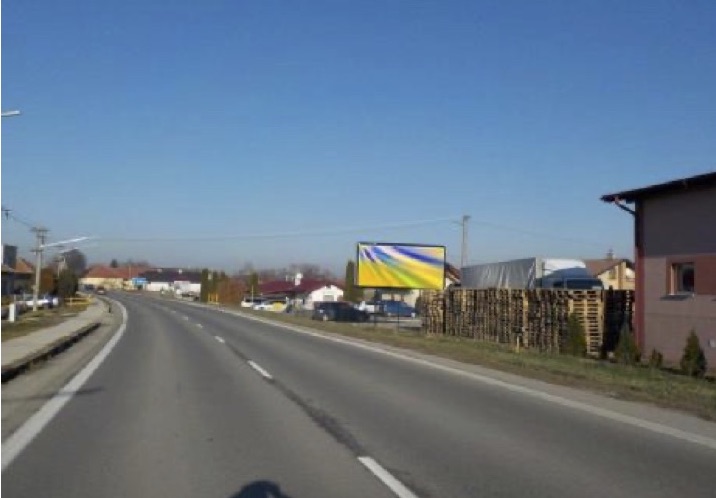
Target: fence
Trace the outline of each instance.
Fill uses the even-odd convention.
[[[604,355],[614,350],[622,326],[625,322],[631,326],[634,297],[633,291],[600,290],[502,289],[459,289],[442,292],[427,291],[422,294],[420,310],[423,317],[423,331],[429,334],[458,336],[499,343],[515,344],[518,336],[525,347],[535,348],[541,351],[559,352],[564,343],[568,319],[571,314],[576,315],[584,328],[588,354],[595,355]]]

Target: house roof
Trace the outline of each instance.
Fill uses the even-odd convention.
[[[27,261],[23,258],[17,258],[15,269],[15,273],[20,274],[33,274],[35,270],[34,271],[34,266]]]
[[[168,283],[180,281],[188,281],[192,283],[201,283],[201,273],[196,271],[177,269],[168,269],[160,268],[158,269],[154,269],[142,272],[139,276],[144,277],[149,282],[166,282]]]
[[[605,202],[614,202],[623,201],[628,203],[632,203],[641,199],[697,188],[702,188],[712,186],[716,186],[716,172],[713,172],[675,180],[668,182],[630,190],[623,191],[602,196],[601,200]]]
[[[323,287],[332,285],[342,289],[344,286],[340,283],[334,281],[326,280],[302,279],[298,286],[294,281],[287,281],[279,280],[266,282],[259,285],[259,290],[261,294],[299,294],[310,293]]]
[[[124,265],[117,268],[116,269],[121,276],[126,279],[131,279],[139,276],[143,273],[150,270],[150,268],[145,266]]]
[[[605,259],[587,259],[583,260],[589,272],[595,277],[600,275],[619,265],[621,263],[625,261],[627,262],[627,267],[631,267],[633,266],[629,260],[624,258],[607,258]]]
[[[2,265],[2,273],[8,273],[13,274],[17,272],[11,267],[7,265],[3,264]]]
[[[125,277],[122,273],[120,269],[110,267],[101,265],[97,265],[92,267],[85,273],[84,278],[92,278],[115,279],[124,279]]]
[[[445,277],[452,282],[460,282],[461,275],[461,271],[457,268],[449,263],[445,262]]]

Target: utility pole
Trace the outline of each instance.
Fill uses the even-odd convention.
[[[38,307],[39,294],[41,278],[42,258],[45,241],[48,230],[45,228],[39,227],[35,227],[31,230],[36,234],[37,242],[36,248],[34,251],[36,255],[35,282],[33,293],[33,311],[37,311]]]
[[[468,244],[468,223],[470,219],[470,215],[463,215],[462,220],[462,243],[461,252],[460,269],[464,268],[467,264]]]

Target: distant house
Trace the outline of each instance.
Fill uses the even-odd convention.
[[[635,276],[634,265],[630,260],[623,258],[615,258],[610,256],[604,259],[585,259],[584,262],[588,270],[592,276],[601,280],[605,289],[611,288],[617,290],[634,290],[635,286]]]
[[[125,276],[120,269],[102,265],[95,265],[90,268],[79,280],[80,285],[85,286],[92,286],[97,287],[102,286],[107,289],[119,289],[123,288]]]
[[[710,367],[716,366],[716,172],[602,196],[604,202],[613,203],[634,216],[635,224],[636,307],[635,326],[637,341],[647,356],[654,348],[663,354],[665,360],[673,364],[679,362],[689,333],[693,329],[699,338]],[[635,204],[633,209],[624,204]]]
[[[198,295],[201,291],[201,273],[197,271],[187,270],[175,268],[155,268],[141,273],[138,277],[146,279],[146,283],[143,289],[152,292],[164,292],[168,291],[173,292],[186,293],[190,292]]]
[[[35,266],[22,257],[18,257],[14,270],[15,268],[14,284],[15,290],[21,290],[21,292],[29,292],[34,288]]]
[[[259,285],[259,289],[261,296],[267,298],[284,299],[288,302],[292,302],[297,306],[306,309],[313,309],[314,304],[318,302],[333,301],[339,301],[343,299],[344,292],[342,284],[328,280],[318,280],[298,278],[288,281],[277,280],[263,283]]]
[[[34,283],[34,266],[30,264],[22,258],[17,256],[17,246],[2,244],[2,296],[31,291]]]
[[[6,296],[14,294],[14,282],[15,270],[11,267],[2,263],[2,296]]]

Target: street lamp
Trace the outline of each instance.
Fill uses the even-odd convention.
[[[83,237],[47,244],[44,243],[44,238],[47,231],[46,229],[39,228],[34,230],[38,233],[38,242],[37,247],[35,250],[37,257],[35,272],[35,284],[33,292],[33,312],[37,311],[38,307],[40,283],[41,278],[42,256],[43,249],[71,244],[89,239],[91,237]]]

